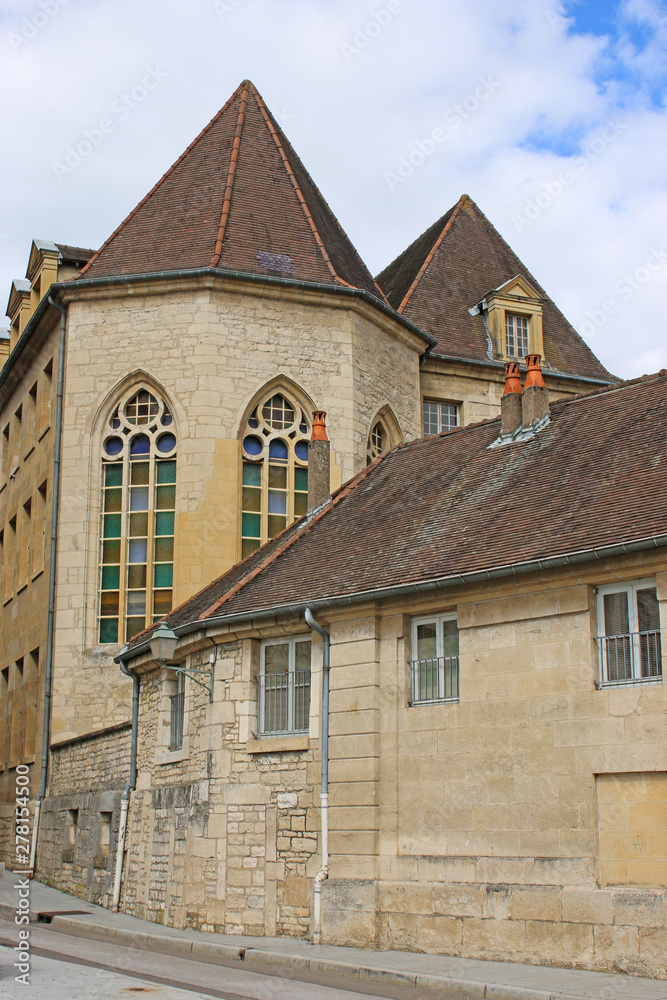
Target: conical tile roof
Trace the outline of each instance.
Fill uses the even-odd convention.
[[[363,289],[381,299],[385,298],[252,83],[245,80],[226,104],[82,270],[81,278],[90,278],[211,267]]]
[[[431,349],[431,354],[480,361],[489,361],[489,342],[481,315],[471,316],[469,312],[485,295],[518,275],[522,275],[543,298],[543,332],[546,363],[555,371],[584,378],[608,381],[614,380],[535,279],[477,206],[467,195],[463,195],[455,206],[438,220],[377,276],[377,281],[392,306],[438,340],[438,345]]]

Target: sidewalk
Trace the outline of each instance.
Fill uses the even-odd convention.
[[[52,915],[51,926],[60,933],[130,945],[145,950],[207,961],[217,957],[224,961],[243,961],[250,972],[254,965],[268,965],[342,975],[362,980],[413,986],[426,990],[458,992],[471,998],[492,998],[496,1000],[667,1000],[667,981],[628,976],[517,964],[388,951],[384,952],[324,945],[317,946],[294,939],[233,936],[175,929],[107,910],[34,881],[30,885],[31,920],[36,921],[40,913]],[[16,875],[0,872],[0,917],[13,920],[17,907]],[[86,913],[66,915],[63,911],[78,911]]]

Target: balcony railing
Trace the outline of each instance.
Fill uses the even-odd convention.
[[[260,724],[259,729],[261,735],[295,734],[308,732],[310,704],[310,671],[295,671],[282,674],[267,674],[260,676],[260,710],[259,714]]]
[[[412,673],[412,704],[458,701],[460,696],[459,691],[459,656],[452,656],[409,661]]]
[[[600,667],[600,679],[597,686],[618,685],[628,685],[662,680],[661,631],[653,630],[597,638]]]
[[[184,691],[170,697],[171,707],[170,736],[170,749],[173,750],[181,749],[183,744],[184,701]]]

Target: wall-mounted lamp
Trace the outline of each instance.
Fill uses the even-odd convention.
[[[209,702],[213,700],[215,653],[211,654],[209,661],[209,668],[183,667],[172,662],[175,653],[178,640],[176,633],[163,621],[155,629],[150,640],[151,653],[156,663],[178,674],[189,676],[191,680],[209,692]],[[198,676],[204,674],[208,679],[208,683],[204,683]]]

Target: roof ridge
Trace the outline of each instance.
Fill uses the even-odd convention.
[[[644,374],[631,379],[617,381],[617,382],[595,387],[589,391],[556,400],[550,403],[550,407],[562,405],[565,405],[602,394],[624,389],[642,382],[645,383],[667,376],[667,368],[663,368],[653,373]]]
[[[270,115],[259,92],[253,87],[254,94],[259,110],[267,125],[281,157],[286,170],[291,181],[301,208],[314,236],[316,243],[327,266],[333,278],[343,285],[351,288],[356,286],[351,285],[338,275],[328,254],[306,201],[288,159]]]
[[[446,234],[450,230],[455,219],[466,200],[470,200],[465,193],[459,199],[450,217],[447,221],[440,235],[433,245],[418,272],[397,310],[400,313],[402,313],[423,275],[427,269]]]
[[[249,81],[244,81],[241,85],[241,99],[230,159],[217,238],[210,265],[215,268],[219,262],[222,250],[222,246],[231,206],[231,199],[242,134],[245,122],[245,116],[249,92]]]
[[[83,277],[88,270],[96,261],[102,252],[138,212],[149,199],[174,171],[200,139],[209,131],[232,103],[242,88],[247,85],[252,86],[251,82],[244,79],[225,104],[193,140],[173,164],[168,169],[149,191],[112,233],[81,270],[78,277]]]
[[[259,562],[248,574],[243,577],[224,595],[198,616],[198,620],[205,620],[209,617],[269,566],[281,555],[285,552],[315,524],[327,513],[336,506],[356,488],[359,484],[391,451],[379,456],[336,492],[323,507],[296,529],[284,543],[267,555],[265,559]]]

